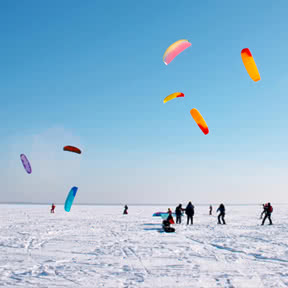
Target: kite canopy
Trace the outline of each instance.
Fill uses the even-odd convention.
[[[68,151],[73,152],[79,154],[81,154],[81,150],[79,148],[72,146],[66,146],[62,149],[65,151]]]
[[[170,213],[164,212],[156,212],[151,216],[156,217],[163,217],[161,218],[165,217],[164,218],[166,217],[167,218],[169,214]],[[177,215],[174,213],[172,213],[172,215]]]
[[[168,47],[164,54],[163,58],[163,62],[167,65],[177,56],[186,49],[192,45],[192,44],[187,41],[189,40],[182,39],[184,40],[179,40],[174,43]]]
[[[163,101],[163,103],[165,103],[175,98],[183,97],[185,96],[184,94],[180,92],[175,92],[177,93],[173,93],[167,96]]]
[[[24,154],[21,154],[20,157],[21,160],[24,167],[24,168],[28,174],[31,174],[32,170],[31,166],[27,158]]]
[[[207,125],[204,119],[200,113],[196,108],[193,108],[190,112],[191,115],[199,127],[206,136],[209,132],[209,130]]]
[[[72,205],[78,189],[78,187],[72,187],[70,191],[67,196],[65,203],[64,208],[66,212],[70,212],[71,208]]]
[[[152,215],[154,217],[158,217],[162,215],[163,214],[167,214],[167,212],[156,212]]]
[[[250,51],[248,48],[244,48],[241,52],[241,54],[242,60],[247,71],[252,80],[256,82],[260,80],[261,78],[258,69]]]

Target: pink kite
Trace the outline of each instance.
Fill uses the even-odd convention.
[[[186,49],[192,45],[192,44],[187,41],[189,40],[178,40],[170,46],[168,47],[164,54],[163,59],[164,63],[167,65],[178,55]]]

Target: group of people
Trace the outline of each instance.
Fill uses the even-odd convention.
[[[176,224],[181,224],[181,220],[184,210],[187,217],[187,225],[189,225],[189,221],[192,226],[193,224],[194,210],[194,206],[190,201],[186,207],[187,208],[182,208],[182,204],[180,204],[176,207],[175,211],[176,219]],[[273,211],[273,206],[272,208],[271,203],[265,203],[267,204],[263,204],[263,210],[260,217],[261,220],[264,214],[264,217],[261,225],[264,225],[265,222],[268,217],[269,223],[269,225],[272,225],[271,215]],[[226,224],[225,219],[225,207],[223,203],[221,203],[216,211],[219,212],[218,217],[218,224]],[[172,212],[169,207],[168,212],[170,219],[170,224],[175,224],[171,222],[171,217],[174,223],[174,221],[172,216]],[[212,212],[213,208],[211,204],[209,207],[209,215],[212,215]]]
[[[187,217],[187,224],[188,226],[190,221],[190,225],[193,225],[194,210],[194,206],[190,201],[186,207],[187,208],[182,208],[182,204],[180,204],[176,207],[175,211],[176,219],[176,224],[181,224],[181,220],[184,210]],[[218,211],[220,212],[218,216],[218,224],[226,224],[224,217],[225,217],[225,208],[224,204],[220,204],[220,205],[217,210],[218,213]],[[212,207],[210,204],[209,211],[209,215],[212,215]],[[169,207],[168,212],[169,214],[169,210],[171,211]],[[221,221],[222,219],[222,223]]]
[[[183,215],[184,210],[187,217],[187,224],[193,225],[194,210],[194,206],[190,201],[186,207],[187,208],[182,208],[182,204],[180,204],[176,207],[175,211],[176,219],[176,224],[181,224],[181,220]],[[271,215],[273,211],[273,206],[272,208],[270,201],[269,203],[263,204],[263,210],[260,216],[261,220],[264,214],[264,217],[261,225],[264,225],[265,222],[268,217],[269,223],[269,225],[272,225]],[[221,203],[216,211],[219,212],[218,217],[218,224],[226,224],[225,219],[225,208],[224,204]],[[171,224],[175,224],[172,214],[172,212],[170,208],[168,208],[168,215],[167,219],[162,222],[168,227]],[[124,207],[123,215],[128,214],[128,207],[126,204]],[[50,212],[53,214],[56,206],[53,202]],[[213,208],[211,204],[209,207],[209,215],[212,215],[212,212]]]

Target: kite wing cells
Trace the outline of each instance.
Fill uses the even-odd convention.
[[[66,146],[62,149],[65,151],[68,151],[73,152],[79,154],[81,154],[81,150],[79,148],[72,146]]]
[[[78,189],[78,187],[72,187],[70,191],[67,196],[65,203],[64,208],[66,212],[70,212],[71,208],[72,205]]]
[[[190,112],[191,115],[199,127],[206,136],[209,132],[209,130],[207,125],[204,119],[200,113],[196,108],[193,108]]]
[[[167,96],[163,101],[163,103],[165,103],[175,98],[182,97],[186,96],[184,94],[180,92],[175,92],[177,93],[173,93]]]
[[[247,71],[252,80],[256,82],[260,80],[261,78],[255,62],[249,49],[248,48],[244,48],[241,52],[241,54],[242,60]]]
[[[164,54],[163,58],[163,62],[167,65],[178,55],[186,49],[192,45],[192,44],[187,41],[189,40],[179,40],[177,41],[168,47]]]
[[[32,171],[31,166],[27,158],[23,153],[22,155],[21,153],[20,158],[25,169],[28,174],[31,174]]]

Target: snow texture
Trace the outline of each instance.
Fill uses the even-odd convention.
[[[69,213],[65,212],[62,205],[56,205],[55,214],[50,214],[50,207],[42,205],[0,205],[0,286],[7,287],[153,287],[238,287],[278,287],[288,287],[288,228],[287,205],[273,205],[274,211],[272,215],[273,225],[260,226],[261,205],[256,206],[226,206],[226,217],[227,225],[218,225],[214,207],[213,216],[208,215],[208,206],[195,206],[194,225],[173,225],[176,229],[176,233],[164,233],[161,227],[161,217],[151,217],[154,212],[169,208],[158,206],[129,206],[128,215],[122,215],[123,206],[88,206],[74,205]]]

